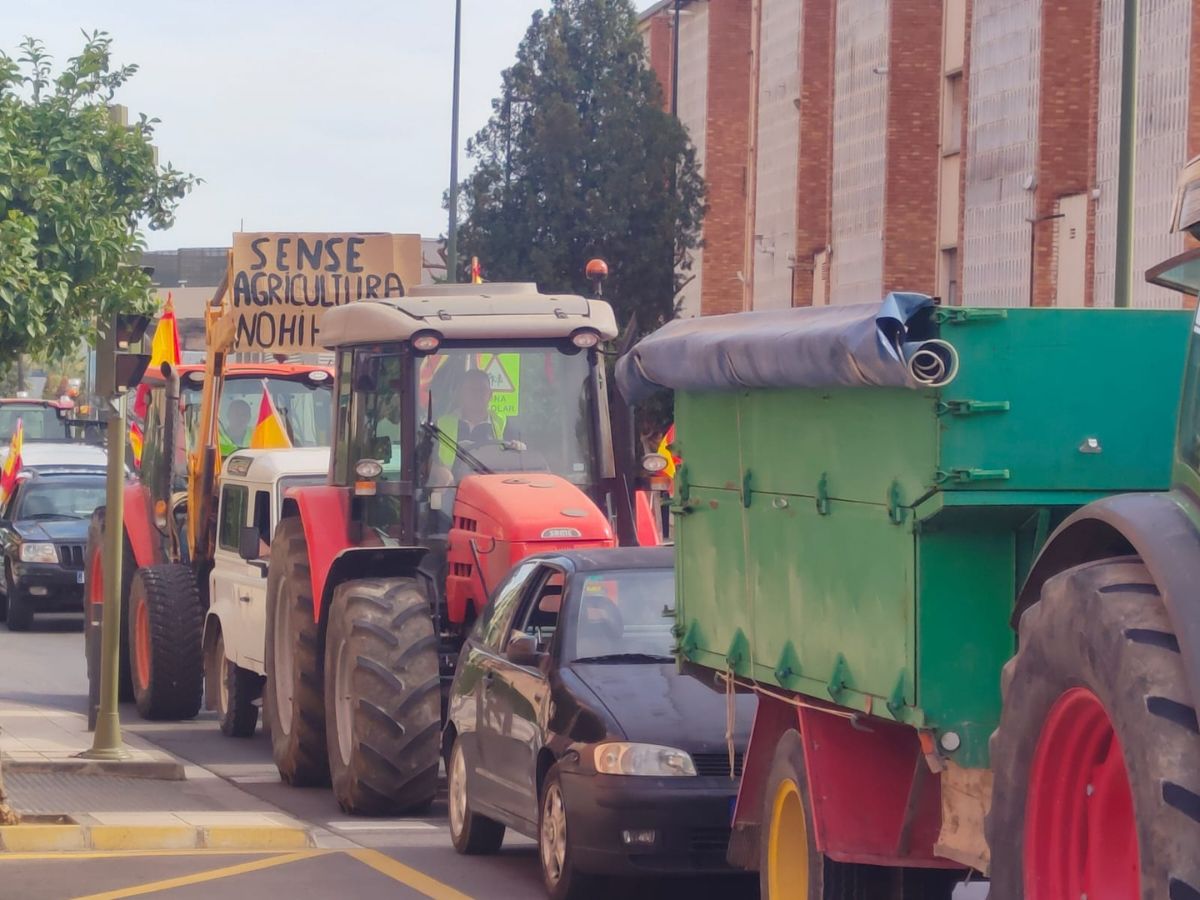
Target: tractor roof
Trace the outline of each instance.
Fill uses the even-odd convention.
[[[539,293],[535,284],[513,283],[425,285],[412,287],[406,297],[356,302],[328,310],[321,321],[320,342],[327,348],[351,345],[403,341],[422,331],[435,331],[446,340],[535,339],[565,338],[581,328],[597,331],[603,341],[617,337],[616,319],[609,304],[601,300],[590,300],[577,295]]]
[[[315,475],[325,476],[329,466],[329,447],[311,448],[259,449],[241,449],[231,454],[224,464],[225,475],[233,475],[232,465],[236,471],[236,477],[258,483],[269,483],[283,477]]]

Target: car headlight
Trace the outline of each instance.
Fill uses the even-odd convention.
[[[22,562],[33,563],[58,563],[58,555],[54,544],[41,542],[30,542],[20,544],[19,557]]]
[[[687,752],[674,748],[660,745],[624,742],[610,742],[596,746],[594,752],[595,766],[598,773],[616,775],[660,776],[693,776],[697,774],[692,758]]]

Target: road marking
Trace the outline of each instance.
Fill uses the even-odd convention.
[[[327,823],[328,827],[345,832],[394,831],[436,831],[440,830],[438,826],[430,823],[419,821],[388,822],[352,820],[332,821]]]
[[[256,774],[236,776],[232,776],[228,779],[237,784],[259,784],[280,783],[281,779],[277,772],[267,773],[256,775]]]
[[[154,857],[197,856],[264,856],[272,854],[270,850],[258,849],[192,849],[84,851],[28,852],[0,852],[0,863],[19,861],[60,860],[79,860]]]
[[[324,853],[320,850],[307,850],[267,858],[151,883],[127,887],[112,891],[74,898],[76,900],[115,900],[158,892],[252,872],[308,859]]]
[[[348,855],[392,879],[416,890],[433,900],[473,900],[470,896],[462,893],[447,885],[378,851],[369,849],[346,851]]]

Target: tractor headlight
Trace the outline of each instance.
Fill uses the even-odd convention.
[[[22,562],[31,563],[58,563],[58,555],[54,544],[42,542],[30,542],[20,544],[19,557]]]
[[[381,475],[383,470],[382,465],[379,461],[372,459],[363,459],[358,461],[355,467],[355,472],[358,478],[365,480],[369,480],[377,478]]]
[[[594,750],[595,767],[599,774],[667,777],[674,776],[693,776],[697,774],[693,760],[687,752],[678,749],[660,745],[625,742],[610,742],[596,746]]]

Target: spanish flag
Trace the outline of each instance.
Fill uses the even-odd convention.
[[[670,445],[675,441],[675,427],[673,423],[667,431],[661,441],[656,450],[657,454],[665,458],[667,464],[662,473],[670,478],[674,478],[677,465],[681,460],[671,452]]]
[[[258,421],[253,431],[250,444],[250,448],[266,449],[291,448],[292,443],[287,433],[284,422],[270,395],[267,381],[264,378]]]
[[[483,283],[480,264],[477,256],[472,256],[471,261],[470,272],[472,284],[479,284]]]
[[[0,471],[0,502],[6,502],[12,496],[22,464],[23,430],[23,421],[18,419],[16,429],[11,440],[9,452]]]
[[[151,342],[151,357],[147,369],[156,370],[165,362],[177,367],[181,360],[177,322],[173,305],[173,296],[169,293]],[[148,412],[150,392],[150,386],[144,382],[137,387],[133,412],[135,419],[144,420]],[[134,440],[131,429],[130,440],[136,462],[140,465],[142,440]]]
[[[135,422],[129,424],[128,435],[128,442],[135,462],[135,466],[140,468],[144,439],[143,429]]]

